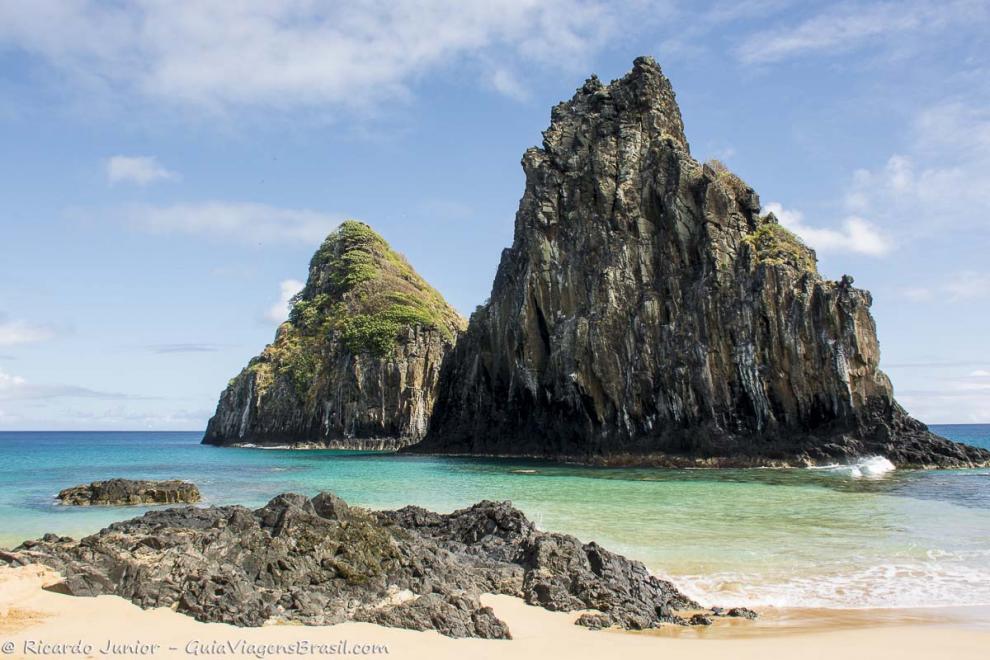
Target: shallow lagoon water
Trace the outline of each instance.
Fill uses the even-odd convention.
[[[355,452],[242,449],[201,446],[199,433],[86,433],[0,433],[0,546],[8,547],[50,531],[77,536],[93,532],[110,522],[137,515],[146,508],[73,508],[55,505],[53,495],[63,487],[105,478],[181,478],[199,484],[205,503],[259,506],[276,494],[288,491],[310,494],[330,489],[354,504],[388,509],[412,503],[445,512],[484,499],[510,499],[542,528],[570,533],[641,560],[704,603],[812,607],[919,607],[990,604],[990,470],[884,472],[877,464],[809,470],[793,469],[695,470],[592,468],[526,461],[425,457]],[[990,447],[990,424],[932,427],[947,437]]]

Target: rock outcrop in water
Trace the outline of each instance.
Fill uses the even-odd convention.
[[[394,449],[423,438],[433,406],[440,365],[464,326],[463,318],[376,233],[363,223],[348,221],[326,239],[311,261],[307,285],[294,300],[289,320],[281,325],[274,341],[237,376],[222,394],[214,417],[210,421],[203,441],[208,444],[287,444],[296,446],[368,449]]]
[[[312,498],[283,494],[256,511],[238,506],[158,510],[111,526],[79,541],[51,534],[0,554],[0,561],[18,565],[40,563],[58,570],[66,580],[60,589],[77,596],[117,594],[144,608],[172,607],[199,620],[249,626],[288,621],[316,625],[361,621],[420,630],[431,629],[452,637],[508,638],[510,631],[478,598],[485,592],[523,597],[528,603],[557,611],[598,610],[582,616],[577,623],[592,627],[652,628],[664,622],[687,623],[676,611],[699,607],[669,583],[650,575],[643,565],[567,535],[542,532],[508,503],[486,501],[444,516],[414,506],[382,513],[352,508],[329,492]]]
[[[199,502],[201,497],[198,488],[192,483],[176,480],[145,480],[111,479],[64,489],[58,493],[57,498],[63,504],[79,506],[103,505],[112,506],[193,503]]]
[[[762,209],[756,192],[719,163],[699,164],[691,156],[672,88],[653,59],[639,58],[630,74],[606,86],[592,76],[572,99],[555,107],[541,148],[528,149],[522,161],[527,183],[516,217],[513,246],[503,253],[489,302],[478,309],[444,369],[428,437],[412,450],[436,453],[533,456],[589,462],[722,465],[810,464],[878,454],[901,466],[966,466],[990,462],[990,452],[951,442],[929,432],[895,402],[890,381],[878,367],[880,357],[869,293],[853,287],[850,276],[831,282],[817,273],[815,253]]]

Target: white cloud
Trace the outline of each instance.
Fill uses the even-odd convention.
[[[0,393],[12,392],[26,385],[26,381],[22,377],[10,375],[0,371]]]
[[[519,81],[514,74],[507,70],[502,68],[498,68],[492,73],[491,80],[492,87],[498,92],[503,95],[518,101],[526,101],[529,97],[529,92]]]
[[[288,279],[280,282],[280,296],[278,302],[274,303],[265,313],[265,317],[271,321],[279,324],[283,322],[287,319],[289,312],[290,300],[306,285],[302,282],[294,279]]]
[[[898,221],[901,228],[915,235],[926,235],[951,226],[985,228],[990,207],[990,172],[980,168],[990,165],[990,154],[970,159],[957,152],[954,163],[941,166],[918,167],[913,156],[892,155],[883,167],[873,171],[862,169],[854,173],[852,186],[846,197],[847,205],[852,211],[887,217]]]
[[[51,327],[31,324],[20,320],[12,320],[0,312],[0,346],[8,346],[40,342],[50,339],[56,335]]]
[[[972,371],[969,375],[972,377],[990,377],[990,371],[982,369]]]
[[[403,98],[417,78],[455,62],[475,65],[495,52],[528,65],[585,67],[591,53],[605,44],[618,23],[608,2],[590,0],[495,0],[466,3],[455,0],[376,0],[358,3],[321,3],[304,0],[173,3],[145,0],[128,3],[108,3],[97,0],[40,0],[32,3],[0,3],[0,47],[17,48],[41,59],[61,75],[91,88],[107,87],[151,99],[221,112],[237,107],[257,105],[265,107],[365,108],[378,101]]]
[[[885,47],[893,40],[901,37],[911,40],[913,48],[923,44],[923,34],[936,32],[957,25],[972,26],[988,20],[988,9],[986,3],[979,0],[906,0],[898,2],[847,2],[828,5],[819,13],[796,24],[782,25],[752,34],[745,38],[736,51],[738,58],[745,63],[754,64],[772,63],[810,54],[837,54],[864,48]]]
[[[818,228],[805,225],[802,212],[785,208],[779,203],[773,202],[765,205],[765,210],[771,212],[777,217],[781,224],[795,233],[811,247],[817,251],[840,251],[853,252],[873,256],[882,256],[891,250],[891,243],[883,234],[870,223],[857,216],[849,216],[842,221],[842,229]]]
[[[941,102],[918,112],[910,125],[908,141],[899,152],[891,156],[881,166],[860,169],[854,172],[844,200],[849,213],[869,217],[879,226],[896,232],[899,242],[943,241],[950,237],[966,237],[971,242],[985,239],[990,231],[990,112],[987,108],[986,97],[975,91],[969,101],[952,100]],[[955,299],[982,297],[990,286],[985,273],[970,272],[957,274],[955,282],[945,283],[941,288]]]
[[[178,179],[177,174],[168,170],[158,163],[156,157],[138,156],[127,156],[117,155],[109,158],[106,163],[106,171],[108,180],[111,184],[122,183],[132,183],[143,186],[157,181]]]
[[[268,242],[317,244],[339,225],[344,217],[306,209],[289,209],[254,203],[210,201],[206,202],[165,206],[136,205],[119,209],[118,214],[125,222],[142,229],[156,233],[176,233],[236,240],[255,244]]]

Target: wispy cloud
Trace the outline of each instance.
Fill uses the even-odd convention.
[[[922,286],[910,287],[902,290],[903,297],[915,302],[930,302],[951,303],[970,302],[990,299],[990,273],[969,270],[953,273],[939,282],[930,282]]]
[[[782,225],[794,232],[816,251],[841,251],[858,253],[871,256],[882,256],[891,250],[891,242],[872,224],[857,216],[846,217],[841,223],[841,229],[812,227],[805,224],[802,212],[791,209],[786,209],[779,203],[773,202],[765,205],[765,210],[773,213]]]
[[[419,206],[421,212],[433,218],[437,218],[445,220],[455,220],[459,221],[472,218],[478,212],[470,205],[460,201],[448,199],[429,199],[422,202]]]
[[[985,3],[978,0],[906,0],[902,2],[845,2],[826,6],[823,10],[804,20],[775,26],[752,34],[744,39],[736,51],[738,58],[746,64],[766,64],[814,54],[818,55],[844,53],[863,48],[884,47],[893,39],[903,37],[920,41],[920,34],[935,32],[957,25],[972,25],[987,21],[990,11]]]
[[[900,402],[909,409],[912,414],[930,423],[990,423],[990,380],[985,375],[990,373],[984,370],[977,370],[964,376],[934,380],[930,389],[904,390],[896,393]]]
[[[964,271],[954,275],[944,284],[944,289],[952,301],[967,301],[990,298],[990,273],[971,271]]]
[[[222,346],[218,344],[204,343],[176,343],[172,344],[153,344],[146,347],[153,353],[160,354],[191,353],[201,353],[216,352],[221,350]]]
[[[38,384],[32,383],[22,377],[0,371],[0,400],[20,400],[65,398],[110,399],[114,400],[127,399],[139,399],[144,398],[118,393],[101,391],[73,385],[55,384]]]
[[[9,346],[41,342],[50,339],[55,336],[55,331],[49,326],[34,324],[21,320],[9,318],[6,314],[0,313],[0,346]]]
[[[882,364],[883,368],[895,371],[910,370],[899,373],[898,379],[904,378],[913,381],[915,387],[894,390],[898,401],[908,409],[912,415],[928,423],[990,423],[990,367],[986,361],[979,359],[973,360],[933,359],[935,360],[904,363]]]
[[[883,369],[939,369],[959,367],[973,367],[973,361],[949,360],[932,360],[927,361],[896,363],[889,364],[885,362],[881,364]]]
[[[157,181],[178,179],[178,174],[167,169],[160,164],[155,157],[141,156],[128,156],[116,155],[106,160],[106,172],[108,181],[112,184],[123,183],[131,183],[144,186]]]
[[[82,429],[105,430],[185,430],[198,431],[204,429],[212,411],[207,409],[183,409],[165,410],[158,408],[152,411],[132,409],[132,404],[122,404],[101,408],[59,408],[57,416],[32,417],[30,412],[19,410],[16,414],[9,411],[0,411],[0,426],[9,429],[38,430],[77,430]]]
[[[526,101],[529,97],[529,92],[526,88],[519,80],[516,75],[504,68],[497,68],[492,73],[490,79],[491,85],[498,93],[518,101]]]
[[[287,319],[291,300],[305,285],[303,282],[293,279],[288,279],[280,282],[280,293],[279,300],[266,310],[265,314],[265,318],[275,323],[282,323]]]
[[[758,20],[762,23],[767,22],[773,14],[794,4],[795,0],[718,0],[702,11],[698,11],[698,3],[665,3],[660,9],[663,23],[669,26],[675,26],[660,43],[660,54],[665,57],[688,59],[700,56],[711,49],[713,45],[718,43],[718,39],[712,37],[725,32],[727,26],[738,22]],[[650,5],[650,14],[656,14],[655,5]],[[640,19],[636,24],[643,24]]]
[[[315,3],[307,0],[174,3],[154,2],[108,3],[97,0],[51,0],[42,2],[0,4],[0,46],[19,49],[41,59],[62,76],[94,88],[101,83],[113,90],[219,113],[242,106],[344,108],[361,108],[380,101],[407,97],[411,84],[428,72],[447,67],[453,62],[477,62],[496,48],[500,55],[533,65],[556,67],[587,64],[588,55],[602,46],[618,25],[608,2],[587,0],[497,0],[467,4],[458,0],[394,0],[389,2]]]
[[[282,208],[258,203],[208,201],[204,202],[164,206],[134,205],[117,209],[116,215],[132,226],[155,233],[173,233],[203,236],[250,243],[294,243],[315,244],[320,242],[341,223],[344,216],[305,209]]]

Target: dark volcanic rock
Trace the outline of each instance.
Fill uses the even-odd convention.
[[[294,300],[289,319],[281,325],[273,342],[231,381],[221,396],[215,415],[209,423],[203,443],[219,445],[246,444],[344,448],[370,450],[395,449],[423,438],[432,409],[441,362],[464,327],[464,320],[384,239],[363,223],[348,221],[326,239],[311,261],[306,286]]]
[[[414,507],[375,513],[353,508],[327,492],[314,499],[285,493],[255,512],[239,506],[158,510],[111,526],[80,541],[52,535],[23,544],[0,558],[10,564],[41,563],[62,572],[65,591],[76,596],[119,595],[144,608],[170,606],[199,620],[252,626],[281,621],[326,625],[351,620],[422,630],[430,629],[454,637],[509,638],[508,628],[478,598],[483,593],[508,594],[552,610],[597,609],[600,613],[583,616],[578,623],[594,627],[653,628],[663,622],[685,623],[675,610],[699,607],[669,583],[650,575],[643,565],[566,535],[541,532],[509,503],[485,501],[445,516]]]
[[[899,466],[949,467],[988,464],[990,452],[936,437],[895,403],[890,381],[878,366],[880,356],[869,293],[853,287],[850,276],[831,282],[817,273],[815,253],[767,213],[752,188],[718,162],[702,164],[692,159],[671,85],[652,58],[639,58],[629,74],[607,86],[591,77],[572,99],[555,107],[541,148],[529,148],[522,160],[527,182],[516,218],[513,245],[503,253],[489,302],[473,314],[468,329],[445,364],[427,438],[412,450],[433,453],[532,456],[587,462],[681,465],[807,465],[881,454]]]
[[[724,615],[728,617],[734,617],[750,619],[757,619],[757,613],[750,609],[743,607],[735,607],[729,609]]]
[[[64,504],[81,506],[98,505],[134,505],[196,503],[200,501],[200,492],[194,484],[176,480],[161,480],[153,481],[145,480],[111,479],[65,489],[58,493],[57,498]]]

